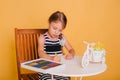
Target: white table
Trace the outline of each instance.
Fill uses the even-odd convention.
[[[56,69],[58,70],[55,69],[51,71],[50,70],[46,73],[49,73],[53,75],[66,76],[76,77],[80,77],[80,80],[82,80],[82,77],[87,76],[91,76],[99,74],[105,71],[107,68],[106,64],[98,63],[90,63],[86,68],[82,68],[80,64],[81,62],[81,58],[83,58],[79,56],[75,56],[74,59],[70,60],[65,60],[63,56],[61,59],[61,62],[66,65],[65,66],[63,69],[58,69],[60,70]],[[23,68],[28,68],[26,66],[28,65],[22,65]],[[31,70],[39,72],[39,70],[35,70],[32,68],[33,69],[29,68]]]

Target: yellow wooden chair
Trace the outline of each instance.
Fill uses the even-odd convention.
[[[38,76],[37,72],[30,71],[24,70],[20,67],[20,63],[23,62],[39,58],[38,53],[37,46],[38,48],[37,44],[38,46],[37,41],[37,39],[40,35],[41,34],[45,33],[47,30],[48,29],[19,29],[15,28],[15,38],[16,52],[17,65],[18,73],[18,79],[21,80],[38,80]],[[21,72],[24,71],[26,72]]]

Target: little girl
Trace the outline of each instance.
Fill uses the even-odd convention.
[[[48,24],[48,30],[45,34],[41,35],[38,39],[38,52],[40,57],[52,60],[57,61],[59,62],[60,60],[60,56],[63,55],[62,48],[65,47],[67,49],[68,53],[65,57],[65,59],[69,60],[73,58],[75,54],[75,51],[74,50],[66,38],[62,33],[63,29],[65,29],[67,23],[67,19],[63,12],[57,11],[55,12],[49,17]],[[49,74],[39,73],[40,77],[40,80],[51,80],[51,75]],[[64,77],[55,75],[54,78],[56,80],[68,80],[71,78],[67,77]],[[58,56],[55,55],[57,54]]]

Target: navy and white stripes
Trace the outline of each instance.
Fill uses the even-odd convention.
[[[59,38],[55,41],[50,40],[46,33],[44,34],[45,40],[44,49],[45,53],[49,54],[50,55],[54,55],[55,53],[60,54],[62,54],[62,48],[61,50],[62,46],[60,44],[60,39]]]
[[[51,80],[52,79],[52,75],[50,74],[39,73],[38,76],[39,74],[39,80]],[[55,75],[53,75],[53,79],[56,80],[70,80],[70,77],[61,76]]]

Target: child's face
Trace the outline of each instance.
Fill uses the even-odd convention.
[[[49,23],[49,33],[52,38],[56,38],[62,33],[63,27],[62,23],[59,21],[55,21],[57,22],[53,22]]]

